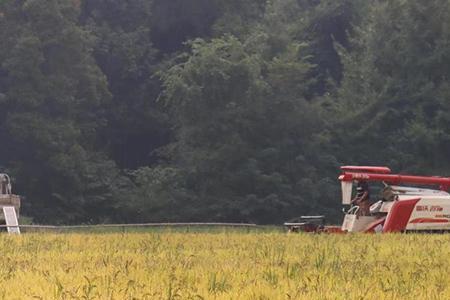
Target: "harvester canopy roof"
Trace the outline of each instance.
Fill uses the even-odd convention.
[[[341,182],[364,181],[368,181],[383,182],[391,184],[399,184],[406,183],[420,185],[435,185],[439,186],[441,190],[448,190],[450,186],[450,178],[445,177],[431,176],[402,175],[398,174],[394,174],[386,173],[389,168],[383,169],[387,167],[363,167],[359,168],[355,167],[347,167],[340,167],[344,172],[338,178]],[[369,170],[386,170],[383,172],[366,172]]]
[[[391,173],[391,169],[387,167],[383,166],[342,166],[341,169],[342,171],[347,172],[359,172],[374,173],[387,174]]]

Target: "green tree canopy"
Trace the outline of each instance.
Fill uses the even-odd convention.
[[[53,215],[52,219],[67,222],[107,217],[112,197],[110,188],[118,175],[115,165],[98,151],[97,132],[104,124],[103,106],[110,100],[106,79],[96,64],[92,56],[94,40],[88,32],[76,24],[80,9],[75,1],[44,1],[29,0],[24,2],[8,1],[1,6],[4,13],[0,26],[0,38],[3,42],[0,52],[0,62],[3,75],[1,85],[2,95],[2,113],[0,134],[3,138],[2,147],[2,158],[9,162],[10,171],[18,178],[17,183],[32,201],[23,203],[36,218],[43,220],[49,215]],[[96,210],[102,206],[102,213]]]

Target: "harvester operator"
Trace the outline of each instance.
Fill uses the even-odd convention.
[[[358,216],[359,215],[365,216],[370,214],[370,195],[368,183],[365,181],[357,181],[356,194],[355,198],[350,202],[352,203],[350,204],[359,206]]]

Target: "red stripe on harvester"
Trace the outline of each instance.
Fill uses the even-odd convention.
[[[383,232],[400,232],[405,230],[413,210],[415,206],[420,199],[421,198],[399,201],[394,202],[388,214],[383,228]]]
[[[447,219],[442,219],[424,218],[416,218],[409,222],[410,223],[447,223],[450,221]]]

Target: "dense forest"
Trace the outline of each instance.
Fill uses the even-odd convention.
[[[67,223],[190,221],[221,221],[275,223],[303,214],[324,214],[336,219],[340,217],[339,183],[336,179],[341,164],[389,165],[394,171],[450,176],[450,1],[445,0],[47,0],[1,0],[0,7],[0,171],[9,173],[13,177],[15,193],[24,195],[23,213],[38,223]]]

